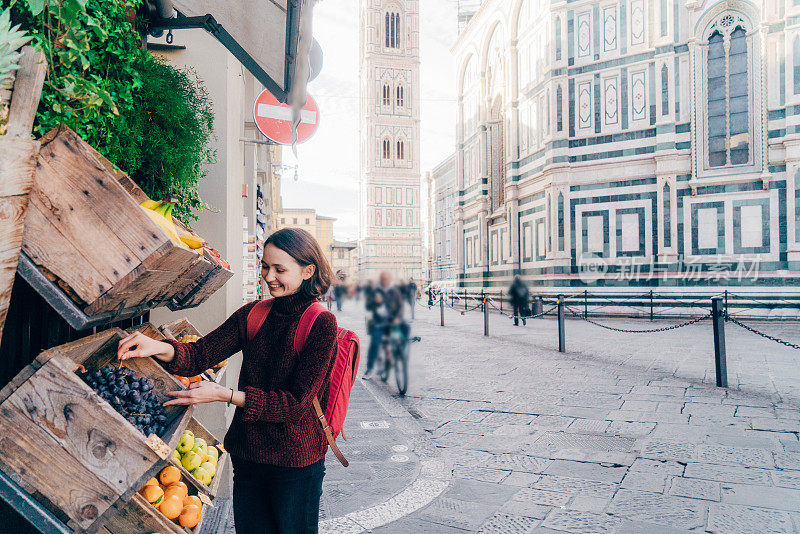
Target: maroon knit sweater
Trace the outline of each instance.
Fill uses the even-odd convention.
[[[316,320],[299,355],[294,350],[294,336],[303,312],[313,301],[296,294],[285,297],[276,298],[266,321],[250,343],[246,342],[247,316],[256,302],[249,303],[238,310],[219,327],[195,343],[168,341],[175,349],[175,359],[164,366],[169,372],[182,376],[194,376],[242,350],[243,359],[238,388],[246,393],[244,409],[238,407],[224,441],[225,447],[231,454],[253,462],[288,467],[304,467],[323,459],[327,450],[327,441],[312,407],[313,396],[319,395],[323,411],[327,404],[330,376],[335,354],[337,327],[334,315],[325,311]]]

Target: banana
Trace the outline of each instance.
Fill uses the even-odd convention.
[[[157,210],[162,204],[162,202],[149,199],[140,204],[141,207],[152,210]]]
[[[202,247],[205,241],[201,238],[197,236],[189,234],[183,234],[179,236],[182,242],[192,249],[197,249]]]
[[[150,209],[142,207],[143,211],[160,227],[164,230],[172,241],[183,248],[188,248],[181,240],[177,233],[176,229],[173,223],[168,220],[159,213]]]

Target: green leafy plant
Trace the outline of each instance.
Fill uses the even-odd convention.
[[[134,96],[133,107],[121,112],[118,122],[126,135],[115,137],[116,142],[108,148],[107,156],[129,174],[150,197],[158,200],[171,196],[178,202],[173,215],[185,223],[197,218],[196,213],[206,208],[198,193],[198,183],[207,174],[203,165],[215,162],[215,153],[209,146],[213,136],[212,130],[214,118],[212,104],[205,88],[193,72],[174,67],[149,56],[138,66],[143,84]]]

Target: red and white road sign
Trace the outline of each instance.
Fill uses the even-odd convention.
[[[279,144],[290,145],[292,141],[292,108],[287,104],[281,103],[267,90],[263,90],[254,103],[254,119],[259,130],[269,139]],[[307,94],[307,101],[300,114],[300,122],[297,128],[297,143],[301,143],[309,139],[316,131],[319,121],[319,112],[315,100]]]

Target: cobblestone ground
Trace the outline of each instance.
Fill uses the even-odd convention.
[[[568,354],[557,353],[556,321],[545,319],[530,321],[527,327],[515,328],[507,318],[491,315],[491,337],[484,337],[481,314],[446,311],[446,328],[439,327],[439,309],[418,308],[413,332],[424,340],[414,347],[410,395],[397,401],[413,415],[452,467],[452,483],[428,506],[378,528],[372,532],[620,532],[800,532],[800,432],[798,354],[728,324],[727,337],[731,389],[714,388],[713,351],[710,322],[658,334],[621,334],[571,319],[567,324]],[[754,323],[757,327],[790,340],[800,340],[800,328],[797,324]],[[355,302],[339,316],[341,325],[364,325]],[[607,325],[649,329],[653,323],[637,320],[603,319]],[[394,388],[380,385],[388,397]]]
[[[508,319],[494,313],[490,319],[491,337],[483,337],[483,315],[446,310],[446,327],[439,327],[439,309],[418,308],[412,331],[424,339],[412,352],[411,384],[407,398],[397,397],[392,382],[360,381],[354,390],[342,448],[352,465],[344,470],[329,453],[323,493],[320,529],[322,533],[431,533],[578,532],[651,533],[692,531],[727,533],[800,532],[800,371],[794,351],[727,324],[729,390],[714,387],[713,347],[710,322],[658,334],[627,334],[608,331],[572,318],[567,324],[567,354],[557,353],[556,321],[538,318],[516,329]],[[338,323],[357,331],[368,348],[361,303],[349,302]],[[752,322],[757,328],[791,341],[800,340],[800,325]],[[221,500],[213,519],[203,532],[233,532],[228,503]],[[680,321],[655,322],[604,318],[602,323],[625,328],[664,326]]]

